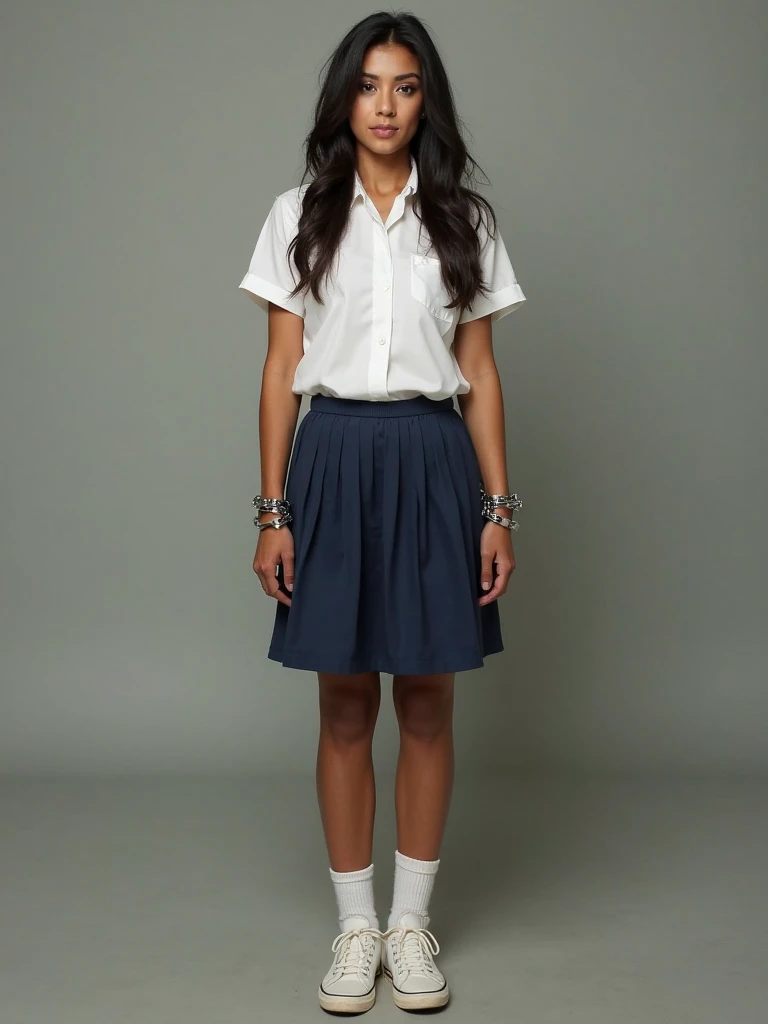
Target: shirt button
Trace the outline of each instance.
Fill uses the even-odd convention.
[[[382,345],[383,345],[386,343],[386,339],[384,338],[380,338],[379,340],[379,344]]]
[[[386,291],[390,290],[389,289],[389,284],[385,283],[383,286],[383,290]]]

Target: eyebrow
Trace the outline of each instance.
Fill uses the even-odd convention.
[[[421,76],[414,72],[407,73],[394,76],[394,80],[398,81],[413,77],[417,78],[421,81]],[[378,80],[381,76],[371,73],[364,72],[361,72],[361,76]]]

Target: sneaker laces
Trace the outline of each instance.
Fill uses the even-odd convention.
[[[346,974],[356,974],[363,966],[367,971],[373,957],[373,950],[370,944],[364,943],[364,936],[374,936],[377,940],[381,938],[381,931],[371,926],[340,933],[334,940],[332,946],[332,951],[338,954],[334,967],[334,976],[342,976]]]
[[[440,952],[440,946],[433,934],[425,928],[414,928],[409,926],[397,925],[380,934],[385,941],[390,935],[398,932],[402,933],[398,953],[398,959],[402,968],[410,972],[434,976],[433,964],[430,954],[435,955]]]

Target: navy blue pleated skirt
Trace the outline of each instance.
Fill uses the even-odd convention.
[[[282,565],[277,569],[280,586],[293,600],[290,607],[278,601],[268,657],[290,668],[338,673],[378,672],[420,674],[461,671],[482,667],[484,656],[503,651],[498,602],[478,606],[481,589],[480,535],[487,520],[482,514],[481,473],[471,436],[451,397],[436,401],[423,395],[403,400],[370,401],[312,395],[309,408],[296,431],[284,492],[292,507],[293,520],[288,526],[294,538],[294,591],[285,591]]]

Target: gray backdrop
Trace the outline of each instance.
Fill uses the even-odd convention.
[[[267,318],[236,289],[273,196],[297,183],[321,64],[349,25],[375,7],[346,2],[268,3],[3,2],[0,51],[2,156],[1,577],[0,771],[9,772],[223,771],[314,772],[317,726],[316,677],[266,660],[274,608],[251,571],[256,535],[249,501],[258,488],[258,396]],[[766,349],[763,323],[766,267],[766,8],[749,0],[629,4],[599,0],[471,3],[419,3],[447,63],[471,149],[492,181],[489,190],[528,303],[496,326],[494,343],[505,389],[510,484],[525,500],[515,544],[518,566],[501,606],[507,651],[457,679],[456,738],[459,771],[765,771],[767,698]],[[377,745],[378,764],[391,768],[396,737],[387,678]]]

